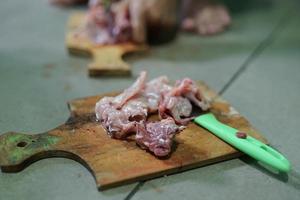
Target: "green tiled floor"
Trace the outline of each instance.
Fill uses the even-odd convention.
[[[298,130],[300,106],[299,90],[300,86],[300,15],[298,11],[300,4],[292,1],[248,1],[248,7],[233,13],[233,25],[226,33],[211,37],[199,37],[181,33],[175,42],[164,46],[153,48],[149,54],[142,56],[132,56],[127,58],[132,64],[135,77],[142,69],[148,70],[151,78],[165,73],[173,79],[189,76],[194,79],[202,79],[218,91],[223,91],[223,95],[267,137],[273,146],[283,152],[290,160],[294,168],[288,176],[275,176],[267,172],[246,157],[196,169],[181,173],[148,181],[143,184],[136,183],[101,192],[97,191],[92,177],[86,169],[76,162],[65,159],[47,159],[35,163],[20,173],[14,174],[0,173],[0,199],[10,200],[15,199],[50,200],[57,199],[124,199],[130,194],[131,199],[278,199],[300,199],[300,158],[298,154],[300,135]],[[53,128],[67,119],[68,111],[65,102],[70,99],[115,90],[130,84],[134,78],[112,78],[92,79],[87,76],[85,65],[88,60],[70,57],[66,54],[63,44],[65,22],[72,9],[64,10],[49,6],[46,1],[35,0],[21,1],[14,0],[0,3],[0,16],[1,20],[0,39],[0,133],[11,130],[37,133]],[[142,187],[132,192],[137,185]]]

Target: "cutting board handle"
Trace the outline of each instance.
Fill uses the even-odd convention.
[[[90,76],[107,75],[129,75],[130,73],[130,69],[129,65],[122,60],[122,56],[126,53],[123,49],[117,46],[114,46],[110,47],[105,47],[101,49],[96,49],[92,50],[93,60],[93,62],[88,65],[89,73]]]
[[[5,172],[15,172],[19,171],[23,169],[28,165],[35,161],[39,160],[43,158],[53,157],[53,156],[57,155],[56,144],[61,139],[57,136],[51,135],[47,132],[39,134],[33,134],[35,135],[13,132],[8,132],[1,135],[0,138],[0,158],[1,170]]]

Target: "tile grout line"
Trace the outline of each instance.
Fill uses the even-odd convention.
[[[125,200],[130,200],[138,191],[144,184],[146,181],[139,181],[138,183],[129,193],[124,199]]]
[[[237,79],[250,65],[270,44],[272,44],[275,39],[277,34],[282,30],[288,20],[291,13],[289,9],[288,11],[279,21],[275,26],[271,32],[267,35],[265,39],[260,42],[259,44],[253,51],[246,59],[238,69],[233,75],[230,79],[218,93],[219,95],[223,95],[224,93]]]
[[[276,35],[285,24],[286,21],[288,21],[288,16],[289,18],[290,14],[286,14],[280,19],[278,23],[273,29],[270,34],[268,34],[266,38],[259,44],[249,56],[241,66],[236,72],[218,93],[221,95],[228,89],[239,76],[243,73],[253,60],[261,54],[274,40]],[[124,199],[125,200],[131,200],[131,199],[140,189],[145,183],[147,181],[139,181],[137,185],[132,189]]]

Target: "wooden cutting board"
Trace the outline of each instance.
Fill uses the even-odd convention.
[[[73,159],[84,165],[91,173],[94,177],[99,190],[123,184],[183,171],[188,169],[206,165],[238,157],[242,154],[206,130],[191,122],[187,128],[180,133],[176,135],[176,140],[172,154],[168,158],[162,159],[157,158],[150,153],[139,148],[134,141],[130,141],[118,140],[109,138],[99,123],[95,121],[94,105],[102,97],[106,95],[115,95],[118,93],[110,93],[97,96],[88,97],[71,101],[68,104],[71,114],[69,119],[62,125],[52,130],[38,134],[25,134],[14,132],[9,132],[0,136],[0,165],[3,172],[17,172],[25,168],[33,162],[43,158],[54,157],[61,157]],[[199,86],[207,97],[214,100],[211,110],[219,120],[231,126],[247,133],[264,142],[266,141],[249,123],[246,119],[239,114],[225,101],[212,90],[207,87],[203,82],[199,82]]]
[[[130,42],[121,44],[113,45],[96,45],[88,38],[78,34],[78,28],[82,26],[84,21],[85,16],[85,12],[76,12],[71,15],[67,25],[66,42],[66,46],[69,53],[74,55],[81,56],[88,56],[93,58],[93,62],[88,65],[89,76],[108,75],[131,75],[131,68],[127,63],[123,61],[122,57],[128,53],[140,51],[144,51],[148,48],[144,45],[138,45]]]

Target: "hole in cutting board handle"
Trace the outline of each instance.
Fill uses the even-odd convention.
[[[16,144],[18,145],[16,146],[20,147],[24,147],[28,144],[26,143],[28,142],[22,141]]]

